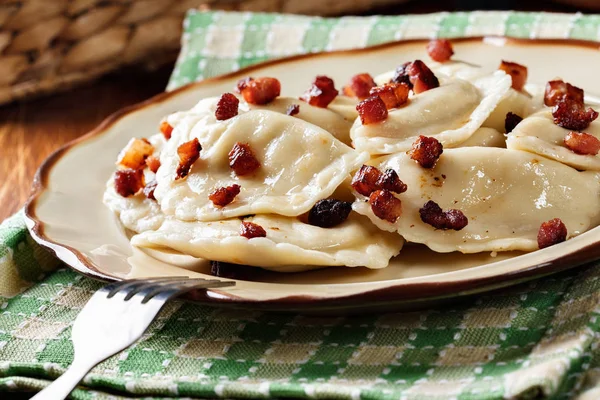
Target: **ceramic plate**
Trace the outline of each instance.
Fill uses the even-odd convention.
[[[106,181],[114,169],[115,157],[132,136],[147,136],[155,132],[160,120],[167,114],[192,107],[199,99],[230,91],[237,80],[248,75],[277,77],[282,83],[283,95],[299,95],[318,73],[329,75],[340,85],[356,73],[366,71],[377,75],[405,61],[420,58],[427,60],[424,41],[404,41],[367,49],[301,56],[261,64],[241,71],[187,86],[175,91],[159,95],[145,102],[118,112],[89,134],[57,151],[41,167],[35,179],[32,196],[26,208],[27,224],[35,240],[55,252],[58,257],[76,270],[88,276],[109,280],[151,276],[186,275],[206,278],[209,269],[205,262],[175,253],[144,252],[130,246],[127,233],[110,210],[103,205],[102,196]],[[330,268],[308,272],[287,274],[257,271],[250,280],[238,280],[235,287],[193,294],[195,300],[214,303],[291,310],[360,310],[413,307],[441,299],[460,296],[506,286],[569,268],[600,257],[599,227],[566,242],[530,254],[502,253],[493,258],[489,253],[467,255],[435,253],[422,246],[407,246],[388,268],[377,270],[362,268]],[[596,66],[600,64],[600,54],[597,43],[570,41],[517,40],[501,38],[455,40],[456,58],[479,64],[490,70],[496,69],[501,59],[511,60],[529,66],[529,82],[542,84],[557,76],[585,89],[589,93],[600,93]]]

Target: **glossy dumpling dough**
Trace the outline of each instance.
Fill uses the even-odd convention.
[[[445,147],[455,147],[469,138],[481,126],[508,91],[511,83],[510,77],[500,70],[491,74],[477,79],[470,83],[464,80],[456,79],[449,80],[437,88],[412,96],[408,104],[400,108],[389,111],[388,118],[382,122],[363,126],[359,118],[355,123],[350,134],[355,148],[374,154],[387,154],[409,150],[416,138],[420,135],[436,137]]]
[[[475,133],[468,139],[464,142],[459,144],[458,147],[496,147],[505,148],[506,144],[505,135],[496,130],[492,128],[482,127],[475,131]]]
[[[463,253],[516,250],[532,251],[537,249],[537,235],[541,223],[557,217],[565,223],[570,237],[582,233],[596,225],[600,208],[600,194],[599,173],[581,172],[562,164],[527,152],[494,148],[467,147],[454,149],[446,149],[433,169],[423,169],[405,153],[401,153],[372,160],[372,164],[382,169],[393,168],[408,186],[408,191],[398,196],[402,202],[402,214],[393,225],[376,217],[360,195],[353,205],[354,210],[369,217],[380,228],[389,231],[396,231],[409,242],[423,243],[436,252],[459,251]],[[429,199],[437,202],[443,210],[459,209],[466,215],[469,221],[467,226],[460,231],[438,230],[420,220],[419,210]]]
[[[135,246],[150,248],[167,248],[197,257],[220,261],[257,266],[283,272],[294,272],[308,270],[325,266],[365,266],[369,268],[383,268],[387,266],[391,257],[397,255],[405,241],[398,235],[381,231],[362,216],[352,213],[344,223],[333,228],[322,228],[306,224],[294,218],[271,215],[258,215],[243,220],[258,224],[265,229],[267,236],[263,238],[246,239],[240,235],[241,220],[237,218],[220,221],[206,222],[184,222],[168,217],[158,230],[147,231],[133,237],[130,242]]]
[[[186,221],[209,221],[259,213],[274,213],[292,217],[308,211],[318,200],[329,197],[351,172],[368,159],[368,154],[357,152],[336,139],[325,130],[297,118],[266,110],[253,110],[225,121],[219,121],[208,134],[201,130],[193,132],[203,146],[200,157],[185,180],[175,180],[177,166],[179,162],[177,151],[179,144],[191,138],[183,133],[173,134],[161,156],[161,167],[157,173],[158,185],[154,193],[164,213]],[[262,166],[254,175],[237,177],[229,167],[228,154],[237,142],[248,143]],[[216,189],[227,186],[238,183],[242,189],[234,202],[222,208],[214,206],[207,196]]]
[[[508,135],[507,142],[507,148],[513,149],[523,150],[538,154],[561,162],[581,170],[585,170],[600,171],[600,155],[584,155],[576,154],[564,145],[564,138],[571,131],[554,124],[550,109],[546,109],[528,117],[518,124],[516,128]],[[596,121],[592,122],[585,132],[594,136],[600,139],[600,122]]]
[[[330,133],[345,144],[350,144],[349,132],[354,121],[358,115],[356,109],[357,100],[347,97],[339,96],[326,108],[315,107],[294,97],[279,97],[265,105],[255,105],[247,103],[240,96],[239,115],[252,110],[267,110],[279,113],[286,114],[289,106],[295,104],[299,105],[299,113],[295,117],[320,127]],[[220,132],[219,123],[214,116],[219,96],[201,100],[189,111],[173,113],[166,119],[175,130],[174,134],[190,138],[202,135],[210,137]]]

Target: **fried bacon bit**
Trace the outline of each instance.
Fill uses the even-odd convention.
[[[286,114],[290,116],[293,116],[298,114],[300,110],[300,106],[297,104],[291,104],[287,109]]]
[[[468,225],[468,219],[460,210],[452,209],[444,212],[436,202],[429,200],[419,211],[421,220],[437,229],[447,230],[450,229],[458,231]]]
[[[246,88],[247,84],[251,81],[255,79],[253,78],[248,76],[248,77],[241,79],[238,81],[235,87],[235,91],[238,93],[241,93],[244,88]]]
[[[317,202],[310,210],[308,216],[308,223],[311,225],[318,226],[324,228],[330,228],[339,225],[347,219],[352,209],[351,203],[333,199],[324,199]]]
[[[424,168],[433,168],[443,152],[443,146],[436,138],[421,136],[413,143],[412,149],[409,153],[412,159],[416,161]]]
[[[300,99],[310,104],[310,105],[325,108],[337,97],[339,92],[335,89],[333,80],[326,76],[317,76],[311,87],[310,87]]]
[[[420,60],[415,60],[406,68],[410,81],[412,85],[413,92],[416,94],[424,92],[431,89],[439,87],[439,81],[432,71],[427,67],[425,63]]]
[[[220,98],[217,103],[215,114],[216,120],[225,120],[229,119],[238,115],[238,110],[239,102],[238,98],[234,95],[230,93],[224,93]]]
[[[166,140],[169,140],[171,138],[172,132],[174,128],[166,121],[162,121],[159,128]]]
[[[146,185],[143,189],[143,194],[148,198],[152,200],[156,200],[155,196],[154,195],[155,188],[157,187],[157,182],[158,181],[154,180],[146,184]]]
[[[180,161],[176,171],[176,179],[180,179],[186,177],[191,169],[192,166],[199,158],[202,148],[197,138],[195,138],[192,140],[184,143],[180,145],[177,149],[177,151]]]
[[[511,112],[506,113],[505,122],[505,132],[508,133],[512,132],[517,125],[524,119],[518,115]]]
[[[382,189],[384,190],[377,190],[372,193],[369,198],[369,203],[374,214],[379,218],[387,221],[391,223],[395,222],[402,212],[401,201],[397,198],[388,190]]]
[[[218,188],[209,194],[209,198],[215,206],[223,207],[231,203],[240,192],[240,186],[236,184],[226,187],[222,187]]]
[[[362,73],[353,76],[347,86],[343,87],[343,92],[346,96],[353,97],[363,100],[368,97],[369,97],[371,88],[375,87],[376,85],[371,75],[367,73]]]
[[[115,189],[117,193],[123,197],[128,197],[134,195],[140,191],[144,186],[144,175],[142,169],[125,169],[116,171],[114,181]]]
[[[569,130],[580,131],[586,129],[592,121],[594,121],[598,116],[598,112],[597,112],[591,108],[585,109],[585,105],[568,97],[565,97],[555,105],[552,111],[553,119],[555,124]]]
[[[411,62],[407,62],[397,67],[393,76],[390,81],[390,83],[405,84],[411,89],[413,88],[413,84],[410,80],[408,72],[408,68],[411,64]]]
[[[246,280],[251,277],[250,271],[255,268],[246,265],[236,264],[226,262],[214,261],[210,261],[211,269],[210,274],[214,276],[232,279],[239,279]]]
[[[408,101],[408,97],[410,89],[408,85],[404,83],[396,84],[398,83],[388,83],[383,86],[379,87],[375,87],[370,90],[370,96],[377,96],[382,99],[386,106],[387,110],[394,108],[400,107]]]
[[[247,103],[258,105],[263,105],[271,102],[280,95],[281,89],[281,85],[278,79],[269,77],[263,77],[261,78],[247,78],[244,80],[238,82],[237,87]]]
[[[451,42],[445,39],[436,39],[429,42],[426,47],[427,52],[434,61],[442,63],[449,60],[454,53]]]
[[[545,88],[544,101],[545,106],[555,106],[559,102],[566,98],[568,98],[578,103],[584,104],[584,90],[560,80],[548,81]]]
[[[556,218],[549,221],[542,223],[539,229],[537,239],[539,248],[542,249],[565,241],[567,237],[567,229],[563,222],[558,218]]]
[[[233,169],[236,175],[241,176],[247,175],[252,173],[260,167],[260,163],[255,156],[249,144],[245,143],[237,142],[229,153],[229,165],[231,169]]]
[[[575,153],[582,155],[597,155],[600,150],[600,140],[594,136],[587,133],[574,132],[570,132],[565,136],[564,141],[565,146]]]
[[[124,168],[137,169],[144,168],[146,159],[154,152],[154,148],[147,139],[141,139],[133,138],[121,152],[118,160],[116,164]]]
[[[242,221],[240,235],[249,239],[260,237],[266,237],[266,231],[260,225],[250,222]]]
[[[362,165],[361,167],[354,176],[352,180],[351,186],[359,193],[364,196],[368,196],[374,191],[380,189],[379,183],[382,176],[381,171],[375,167],[366,165]]]
[[[401,181],[398,175],[395,170],[391,169],[387,169],[384,173],[380,175],[379,179],[377,181],[377,185],[379,189],[384,189],[399,194],[406,192],[408,186],[403,182]]]
[[[388,113],[385,102],[378,96],[372,96],[360,102],[356,107],[362,123],[364,125],[366,125],[380,122],[388,118]]]
[[[527,67],[513,62],[502,60],[499,69],[503,71],[507,74],[511,76],[512,82],[512,88],[518,91],[522,90],[527,80],[528,72]]]
[[[149,169],[151,172],[156,173],[159,168],[161,164],[159,158],[155,156],[149,156],[145,161],[146,165]]]

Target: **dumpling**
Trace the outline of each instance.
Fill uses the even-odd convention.
[[[416,138],[420,135],[436,137],[445,147],[455,147],[468,139],[481,126],[508,91],[511,84],[511,78],[502,71],[497,71],[493,74],[478,78],[471,83],[460,79],[450,80],[438,87],[413,96],[406,106],[389,111],[387,119],[379,123],[363,125],[358,118],[350,132],[354,148],[374,154],[387,154],[409,150]]]
[[[339,96],[326,108],[317,107],[292,97],[279,97],[266,105],[256,105],[247,103],[241,97],[238,112],[242,114],[251,110],[267,110],[279,113],[286,114],[288,107],[294,104],[299,105],[299,113],[295,117],[320,127],[330,133],[345,144],[350,144],[349,131],[358,114],[356,110],[357,100],[343,96]],[[205,136],[214,136],[215,132],[220,132],[215,115],[216,106],[220,97],[214,97],[201,100],[189,111],[173,113],[167,117],[167,122],[177,130],[183,131],[175,134],[183,134],[187,133],[188,137],[199,137],[200,133]]]
[[[359,153],[336,139],[325,130],[297,118],[266,110],[252,110],[214,125],[209,132],[194,129],[191,133],[175,131],[161,155],[161,167],[157,173],[158,184],[154,193],[164,213],[186,221],[210,221],[258,213],[272,213],[290,216],[299,215],[307,211],[319,200],[330,196],[351,172],[368,159],[368,153]],[[253,151],[261,166],[254,175],[239,177],[230,169],[228,155],[236,143],[247,143]],[[200,158],[194,165],[186,179],[175,180],[179,158],[177,154],[177,146],[193,137],[198,138],[202,147]],[[233,203],[221,208],[214,206],[207,196],[216,189],[229,186],[233,184],[241,185],[241,191]]]
[[[464,142],[460,143],[458,147],[497,147],[506,148],[506,140],[504,135],[495,129],[485,127],[481,127],[468,139]]]
[[[237,218],[210,222],[186,222],[167,217],[159,229],[142,233],[133,237],[130,242],[135,246],[149,248],[167,248],[196,257],[239,264],[252,265],[283,272],[294,272],[308,270],[325,266],[364,266],[370,268],[383,268],[388,265],[390,258],[398,254],[404,242],[400,236],[380,230],[363,217],[352,212],[346,221],[334,228],[322,228],[304,223],[295,218],[272,215],[258,215],[243,219],[259,225],[265,229],[267,236],[248,239],[240,235],[241,220]]]
[[[552,114],[550,110],[546,109],[528,117],[521,121],[512,132],[508,135],[507,142],[507,148],[513,149],[523,150],[556,160],[581,170],[585,170],[600,171],[600,155],[582,155],[574,152],[565,146],[564,138],[571,131],[554,124]],[[585,132],[600,139],[600,122],[597,120],[591,123]]]
[[[365,198],[359,195],[353,206],[354,211],[367,216],[381,229],[398,232],[409,242],[423,243],[433,250],[442,253],[456,251],[464,253],[517,250],[532,251],[538,248],[537,235],[541,223],[559,217],[566,226],[570,237],[583,233],[597,224],[600,207],[600,174],[589,172],[580,172],[566,165],[522,151],[494,148],[466,147],[445,150],[433,169],[422,168],[404,152],[376,159],[369,162],[382,170],[389,168],[396,170],[400,178],[409,187],[406,192],[397,196],[402,202],[402,215],[392,224],[375,216]],[[436,201],[443,210],[458,209],[468,218],[468,225],[461,230],[439,230],[421,220],[419,211],[428,200]]]

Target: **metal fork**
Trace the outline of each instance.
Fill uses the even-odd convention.
[[[66,372],[31,399],[35,400],[57,400],[66,398],[84,376],[98,363],[124,349],[140,338],[166,302],[176,296],[193,289],[204,289],[233,286],[236,282],[215,280],[193,279],[186,277],[169,277],[165,278],[137,279],[112,283],[97,291],[90,299],[75,320],[72,330],[72,339],[75,353],[73,362]]]

